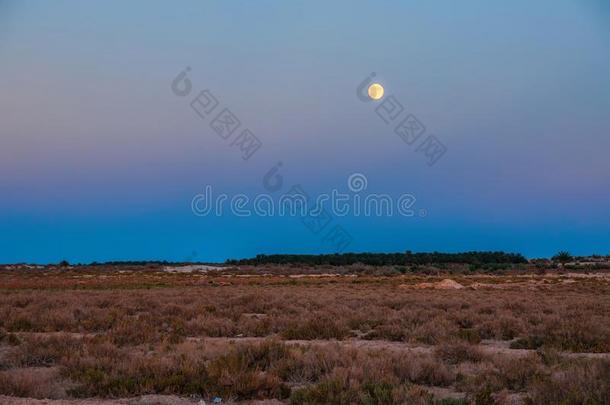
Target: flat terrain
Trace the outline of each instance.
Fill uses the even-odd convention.
[[[0,403],[98,404],[102,403],[153,404],[211,403],[215,397],[224,403],[361,404],[456,404],[465,403],[488,404],[605,404],[610,403],[610,273],[574,273],[554,271],[543,274],[511,272],[504,275],[472,274],[394,274],[386,270],[355,272],[353,268],[246,267],[230,269],[208,267],[179,269],[160,266],[102,266],[69,268],[0,268]]]

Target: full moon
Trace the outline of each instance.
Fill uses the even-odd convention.
[[[370,98],[374,100],[378,100],[382,98],[384,94],[384,89],[382,85],[378,83],[374,83],[369,86],[368,90],[368,94]]]

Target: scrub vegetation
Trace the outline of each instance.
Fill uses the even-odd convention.
[[[181,271],[158,264],[141,263],[73,267],[66,265],[40,268],[0,267],[0,403],[10,403],[21,398],[75,401],[85,398],[101,403],[150,395],[195,403],[219,397],[226,403],[265,400],[289,404],[603,404],[610,403],[610,275],[603,271],[592,273],[549,270],[540,275],[534,268],[497,275],[469,271],[468,266],[429,266],[427,272],[415,274],[387,266],[326,266],[272,265]]]

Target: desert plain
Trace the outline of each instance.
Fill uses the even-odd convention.
[[[0,403],[9,404],[327,404],[610,404],[610,272],[526,269],[489,273],[429,268],[416,272],[388,267],[356,266],[167,266],[153,264],[101,266],[0,266]]]

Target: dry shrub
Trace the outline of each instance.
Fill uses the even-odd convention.
[[[482,360],[484,356],[480,349],[472,345],[464,343],[455,343],[451,344],[445,343],[436,347],[435,354],[439,359],[448,364],[458,364],[464,362],[478,362]]]
[[[266,371],[273,365],[289,355],[288,348],[276,343],[265,343],[258,345],[239,346],[230,349],[227,353],[208,361],[203,352],[196,350],[187,353],[177,352],[163,356],[156,353],[152,355],[140,355],[124,348],[118,348],[106,342],[88,345],[80,355],[64,362],[65,375],[80,384],[69,392],[76,397],[104,396],[121,397],[158,393],[165,394],[210,396],[217,395],[242,399],[265,398],[282,398],[288,395],[288,389],[277,376]]]
[[[292,393],[291,398],[291,403],[295,405],[310,405],[325,404],[334,405],[353,404],[357,403],[358,397],[358,389],[353,382],[344,376],[335,375],[335,376],[326,378],[322,381],[312,386],[300,389]]]
[[[314,385],[296,390],[291,395],[291,404],[305,405],[332,404],[341,405],[348,404],[377,405],[409,404],[416,405],[427,405],[432,403],[433,397],[427,390],[408,384],[398,384],[394,382],[382,380],[373,380],[361,381],[353,379],[347,370],[341,369]]]
[[[103,357],[97,357],[84,355],[65,364],[64,374],[79,385],[70,390],[70,394],[77,397],[90,397],[94,396],[111,397],[124,397],[155,393],[165,394],[202,395],[206,390],[207,373],[202,361],[179,356],[159,357],[141,357],[118,351]]]
[[[235,397],[239,399],[266,398],[282,398],[288,396],[288,389],[277,376],[263,371],[250,362],[245,352],[233,352],[212,361],[207,368],[208,374],[207,392],[215,395]]]
[[[5,343],[9,345],[10,346],[18,346],[21,344],[21,340],[16,334],[7,332],[4,328],[0,328],[0,344]],[[5,362],[0,355],[0,367],[1,369],[1,364]]]
[[[610,324],[600,319],[596,319],[579,315],[557,320],[546,327],[543,335],[545,339],[545,344],[569,351],[578,352],[610,352]]]
[[[43,399],[56,399],[65,396],[65,392],[62,387],[57,375],[57,370],[46,368],[22,368],[18,369],[13,369],[9,371],[0,371],[0,395],[5,395],[19,397],[23,397]]]
[[[415,340],[424,344],[435,345],[447,340],[450,339],[457,334],[458,329],[455,324],[451,322],[446,318],[440,316],[436,316],[431,320],[416,328],[413,333]]]
[[[566,285],[554,284],[533,294],[498,278],[484,282],[508,285],[507,289],[446,291],[400,290],[396,285],[436,281],[435,277],[375,277],[315,278],[259,277],[249,268],[251,278],[225,277],[214,275],[170,275],[148,270],[124,275],[112,270],[100,277],[83,277],[78,271],[41,277],[13,274],[5,281],[15,290],[0,296],[0,364],[4,386],[14,389],[28,385],[7,377],[23,366],[53,365],[76,385],[72,395],[110,397],[160,393],[180,395],[219,395],[243,399],[287,396],[286,386],[296,384],[307,389],[292,399],[303,401],[353,401],[357,403],[426,403],[428,394],[412,385],[457,386],[475,402],[495,401],[509,391],[530,392],[533,398],[544,404],[544,390],[561,392],[574,403],[605,401],[603,380],[607,375],[587,362],[567,362],[556,351],[610,351],[610,283],[579,281]],[[259,346],[243,342],[234,346],[214,340],[200,346],[187,337],[232,337],[240,336],[279,336],[290,340],[344,339],[348,336],[439,345],[434,355],[395,350],[398,345],[388,345],[387,350],[351,349],[329,342],[314,342],[310,345],[266,343]],[[487,358],[465,343],[479,343],[481,339],[510,339],[518,336],[512,347],[539,348],[539,355],[521,359]],[[55,331],[108,335],[74,340],[64,337],[35,338],[29,333]],[[571,388],[563,374],[575,381],[590,379]],[[268,270],[284,275],[285,271],[280,265]],[[553,388],[564,383],[570,392]],[[549,396],[547,404],[560,397]],[[313,272],[328,272],[317,267]]]
[[[193,319],[187,323],[187,330],[193,335],[203,335],[212,337],[235,336],[238,332],[237,325],[232,320],[215,315],[204,314],[197,317],[198,318]]]
[[[512,316],[501,316],[498,322],[499,322],[499,335],[502,340],[511,340],[515,338],[522,330],[521,323],[519,320]]]
[[[493,360],[498,369],[498,376],[501,382],[502,387],[514,391],[521,391],[526,389],[529,383],[544,376],[544,370],[538,356],[533,354],[522,358],[499,357]]]
[[[514,341],[510,343],[510,349],[526,349],[533,350],[541,348],[545,342],[545,338],[541,336],[529,336],[525,338],[519,338]]]
[[[378,380],[374,380],[363,381],[353,378],[353,370],[342,368],[333,371],[331,374],[315,385],[297,390],[291,395],[291,404],[338,404],[386,404],[388,405],[396,403],[394,396],[394,392],[400,393],[397,386],[391,382]]]
[[[318,317],[314,317],[301,321],[292,321],[281,333],[283,338],[289,340],[303,340],[326,339],[342,339],[348,335],[349,331],[346,326],[329,318],[323,314]]]
[[[571,404],[601,405],[610,403],[610,360],[592,362],[575,362],[545,378],[534,382],[531,386],[529,403],[542,405]]]
[[[10,320],[7,324],[7,329],[14,332],[27,331],[32,331],[36,330],[34,323],[28,318],[24,316],[19,316],[21,317],[16,317]]]
[[[435,386],[448,386],[455,382],[456,376],[454,371],[444,364],[427,355],[400,354],[395,356],[391,359],[393,366],[393,370],[396,376],[403,382],[410,382],[424,385]]]
[[[474,344],[479,344],[482,340],[480,335],[478,331],[475,329],[460,329],[457,333],[457,337],[469,343]]]
[[[178,343],[184,340],[187,335],[185,321],[179,318],[173,317],[167,318],[163,320],[159,320],[148,314],[132,317],[125,317],[120,319],[112,328],[108,334],[115,344],[122,346],[129,346],[140,345],[146,343],[156,343],[160,341],[167,341],[171,343]]]
[[[339,366],[345,365],[348,358],[344,350],[335,345],[318,347],[306,346],[300,346],[291,350],[291,356],[289,360],[279,362],[276,366],[275,371],[280,377],[289,382],[295,384],[306,384],[318,381],[325,375],[329,374],[333,369]]]
[[[21,344],[8,354],[8,362],[14,366],[19,367],[30,367],[49,366],[54,365],[62,359],[72,355],[81,347],[81,341],[68,335],[62,334],[47,337],[33,336],[26,336],[21,338]]]
[[[260,398],[284,398],[288,396],[289,390],[277,375],[267,372],[279,362],[290,357],[290,352],[286,346],[276,342],[265,342],[260,344],[241,346],[225,355],[218,357],[209,364],[207,368],[210,387],[214,394],[229,396],[234,396],[241,399]]]
[[[89,283],[104,290],[73,291],[49,290],[44,291],[18,290],[0,297],[0,325],[9,332],[56,331],[88,333],[111,333],[118,344],[129,346],[166,340],[178,342],[185,336],[267,336],[278,333],[297,339],[344,338],[352,330],[368,333],[369,339],[418,342],[432,345],[450,341],[456,337],[475,344],[480,339],[511,339],[515,337],[546,336],[545,345],[571,351],[609,351],[610,334],[608,286],[595,284],[594,295],[588,283],[580,282],[563,287],[559,285],[536,295],[526,294],[521,290],[413,291],[388,294],[392,278],[366,276],[354,278],[291,279],[270,277],[231,279],[234,285],[215,287],[191,275],[173,275],[151,272],[142,272],[125,275],[109,272],[106,278],[81,278],[77,271],[68,276],[64,274],[49,274],[45,277],[32,277],[25,280],[23,275],[13,274],[11,279],[44,289],[66,285]],[[249,319],[241,315],[249,313],[265,314],[264,319]],[[175,286],[170,288],[134,289],[142,285]],[[415,281],[436,281],[432,277]],[[199,283],[195,288],[184,283]],[[498,283],[503,280],[495,279],[488,282]],[[566,295],[561,288],[570,290]]]
[[[158,342],[158,337],[155,331],[155,326],[149,321],[139,318],[131,319],[123,318],[116,323],[109,332],[108,336],[112,339],[113,343],[119,346],[138,345],[149,342]]]
[[[372,331],[366,334],[363,338],[369,340],[377,340],[400,341],[406,341],[409,335],[406,330],[401,326],[397,324],[387,324],[378,326]]]
[[[396,401],[395,403],[415,405],[428,405],[433,402],[433,396],[430,392],[425,389],[421,387],[415,386],[404,386],[404,385],[395,390],[394,391],[394,398]],[[445,405],[444,401],[440,401],[438,405]],[[461,405],[460,403],[455,405]],[[450,405],[452,404],[445,404]]]
[[[532,383],[542,378],[546,375],[545,370],[538,356],[532,355],[521,358],[497,357],[492,357],[490,362],[481,362],[476,373],[468,376],[464,379],[459,381],[457,385],[460,390],[467,392],[474,403],[485,403],[489,400],[493,404],[492,395],[506,389],[513,391],[524,391]]]
[[[239,325],[242,334],[246,336],[265,337],[275,333],[273,321],[267,317],[260,319],[256,318],[252,318],[242,317],[238,325]]]
[[[610,352],[610,327],[602,321],[581,316],[577,317],[572,316],[565,319],[559,318],[553,318],[543,323],[534,333],[524,337],[520,337],[511,343],[511,348],[518,349],[537,349],[543,346],[573,352]]]

